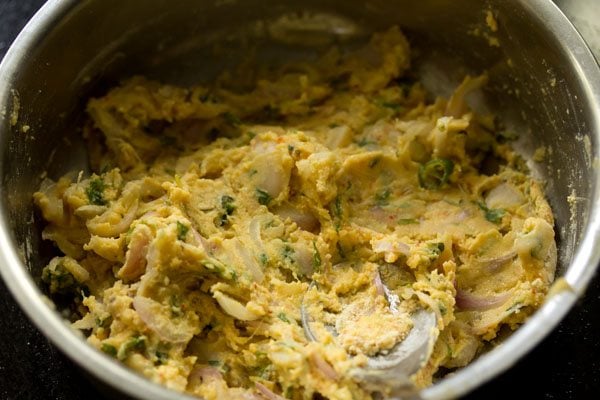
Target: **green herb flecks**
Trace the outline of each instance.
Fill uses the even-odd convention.
[[[209,260],[203,260],[201,263],[205,268],[215,273],[223,279],[229,280],[233,282],[236,282],[238,278],[237,272],[232,268],[227,266],[219,261],[215,259],[211,259]]]
[[[497,224],[499,224],[506,213],[506,210],[502,209],[491,209],[487,207],[485,203],[481,202],[477,202],[479,207],[484,213],[485,218],[490,222]]]
[[[267,265],[268,261],[268,257],[265,253],[261,253],[259,256],[259,259],[262,265],[265,266]]]
[[[221,205],[224,210],[227,214],[228,215],[232,215],[236,208],[234,204],[234,198],[228,195],[223,195],[221,198]]]
[[[169,358],[168,353],[160,351],[156,351],[155,354],[156,359],[155,363],[158,365],[163,365],[167,364]]]
[[[334,226],[337,232],[340,229],[343,216],[343,209],[341,196],[338,195],[330,206],[330,211],[334,218]]]
[[[132,352],[140,352],[146,350],[146,343],[147,339],[146,336],[140,335],[142,336],[134,336],[122,344],[119,348],[117,353],[117,357],[119,360],[123,360],[127,358]]]
[[[117,351],[116,347],[112,345],[107,343],[103,343],[101,346],[101,350],[105,353],[113,357],[114,357],[117,355]]]
[[[112,321],[112,317],[110,316],[108,316],[106,317],[101,318],[97,317],[95,319],[95,323],[98,328],[105,328],[109,327]]]
[[[276,316],[282,321],[288,323],[290,323],[290,321],[286,315],[285,313],[281,312]]]
[[[183,241],[185,241],[187,234],[189,230],[189,227],[178,221],[177,222],[177,236],[178,240]]]
[[[221,207],[223,211],[218,215],[215,221],[216,225],[221,227],[227,225],[229,222],[229,216],[232,215],[236,208],[234,204],[234,198],[228,195],[223,195],[221,198]]]
[[[391,194],[391,190],[389,189],[385,189],[375,194],[375,201],[376,205],[380,206],[384,206],[388,204],[388,201]]]
[[[106,205],[106,201],[104,197],[105,184],[102,178],[97,177],[90,180],[89,184],[85,191],[88,198],[90,204],[97,205]]]
[[[441,254],[444,251],[445,247],[444,243],[439,242],[437,243],[428,243],[427,246],[427,250],[429,257],[429,258],[433,260],[438,258]]]
[[[257,188],[256,189],[256,197],[259,204],[263,205],[268,206],[272,199],[272,198],[269,193],[261,189]]]
[[[49,265],[44,268],[42,272],[42,281],[48,284],[51,293],[67,293],[71,292],[77,288],[77,282],[71,273],[65,269],[65,268],[60,262],[54,265]]]
[[[290,264],[294,264],[296,261],[294,257],[295,253],[295,249],[290,246],[286,244],[283,249],[282,252],[283,259],[290,263]]]
[[[378,157],[374,157],[376,158],[371,159],[368,164],[369,168],[372,169],[378,165],[380,161],[380,158]]]
[[[313,251],[314,249],[313,256],[313,266],[314,270],[319,271],[321,267],[322,263],[322,260],[315,241],[313,241]]]
[[[454,169],[454,164],[452,160],[444,159],[433,159],[424,164],[420,165],[418,173],[418,178],[420,186],[429,190],[435,190],[439,189],[445,185],[449,179]]]

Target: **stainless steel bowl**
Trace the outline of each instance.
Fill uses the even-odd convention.
[[[151,383],[87,345],[83,337],[72,330],[46,298],[40,282],[40,273],[52,250],[40,238],[41,226],[33,212],[31,194],[38,188],[43,172],[54,178],[72,169],[87,169],[86,155],[78,132],[86,99],[126,76],[139,73],[175,83],[188,84],[209,80],[223,69],[236,64],[253,48],[259,61],[270,62],[310,57],[333,42],[350,47],[373,32],[397,23],[406,29],[416,49],[415,67],[433,93],[443,94],[466,74],[489,70],[490,84],[476,104],[498,113],[510,129],[526,132],[516,145],[527,160],[537,146],[545,146],[548,154],[544,163],[528,162],[533,172],[547,183],[547,194],[555,213],[559,247],[559,283],[545,304],[527,323],[496,348],[479,357],[474,363],[420,393],[425,400],[455,397],[464,394],[511,366],[554,328],[585,289],[600,259],[600,196],[598,164],[600,132],[600,72],[594,58],[574,28],[550,0],[494,0],[475,2],[467,0],[382,0],[358,1],[308,0],[303,2],[246,0],[184,0],[174,1],[112,0],[51,0],[38,12],[15,41],[0,67],[0,174],[2,178],[0,224],[0,269],[9,289],[32,320],[64,352],[89,372],[124,394],[137,398],[176,399],[188,398]],[[485,21],[488,9],[497,17],[498,29],[495,33]]]

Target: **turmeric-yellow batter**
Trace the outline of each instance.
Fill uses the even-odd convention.
[[[485,84],[485,77],[467,77],[450,99],[429,100],[419,83],[408,80],[409,45],[400,31],[396,28],[374,35],[366,47],[346,54],[333,49],[311,65],[288,65],[257,79],[254,88],[239,92],[220,82],[210,87],[181,88],[135,77],[88,103],[89,123],[85,127],[94,175],[70,174],[55,181],[45,180],[33,199],[47,223],[42,236],[54,242],[62,254],[52,259],[42,274],[51,292],[73,296],[78,313],[73,326],[87,333],[89,343],[154,381],[206,399],[288,398],[309,400],[316,394],[332,399],[368,399],[372,397],[347,371],[366,364],[367,357],[389,351],[412,330],[411,313],[420,308],[435,313],[439,335],[429,360],[412,379],[417,387],[427,387],[440,367],[448,369],[466,366],[503,326],[514,329],[541,304],[554,275],[556,260],[552,213],[537,182],[522,171],[522,164],[504,139],[492,116],[474,114],[467,105],[464,96]],[[304,296],[311,305],[320,341],[309,342],[302,329],[300,311]],[[400,300],[394,313],[381,291],[382,283]],[[315,280],[319,290],[307,288]]]

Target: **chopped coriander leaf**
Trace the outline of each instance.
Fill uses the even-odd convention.
[[[256,189],[256,197],[259,203],[259,204],[263,205],[268,206],[272,199],[269,193],[261,189],[257,188]]]
[[[96,318],[95,321],[97,327],[106,328],[109,326],[110,326],[111,321],[111,317],[109,315],[108,317],[102,318]]]
[[[342,197],[338,196],[335,198],[334,205],[334,212],[336,217],[338,218],[342,218],[342,209],[341,198]]]
[[[441,188],[448,180],[454,169],[454,164],[452,160],[446,159],[432,159],[419,167],[418,176],[420,186],[426,189],[433,190]]]
[[[294,258],[295,251],[291,246],[287,245],[285,245],[282,252],[282,255],[284,259],[291,263],[295,263],[296,260]]]
[[[177,222],[177,236],[178,240],[183,241],[184,241],[186,237],[189,230],[189,227],[178,221]]]
[[[443,243],[439,242],[440,243],[428,243],[427,248],[432,258],[437,258],[444,251],[445,247]]]
[[[90,180],[88,187],[86,189],[86,194],[90,203],[94,205],[106,205],[106,200],[104,199],[104,195],[105,185],[103,179],[99,177]]]
[[[217,360],[209,360],[207,361],[210,366],[217,367],[221,366],[221,361]]]
[[[288,323],[290,323],[290,321],[286,315],[285,313],[281,312],[276,316],[282,321]]]
[[[159,365],[165,365],[167,362],[169,358],[168,354],[164,352],[158,351],[157,350],[155,354],[156,358],[156,363]]]
[[[131,352],[138,351],[144,351],[146,348],[146,336],[133,336],[128,340],[121,345],[117,353],[117,357],[121,360],[123,360],[127,358]]]
[[[384,189],[383,191],[377,192],[375,196],[376,204],[379,206],[387,205],[388,204],[388,200],[391,194],[391,193],[390,189]]]
[[[231,215],[234,212],[236,208],[234,204],[234,198],[228,195],[223,195],[221,198],[221,205],[227,215]]]
[[[105,353],[113,357],[115,357],[117,354],[117,350],[114,346],[107,343],[103,343],[101,346],[101,350]]]
[[[490,222],[498,224],[502,221],[502,219],[506,212],[504,209],[491,209],[486,206],[484,202],[478,202],[478,205],[480,208],[484,213],[485,218]]]
[[[317,247],[315,241],[313,241],[313,247],[314,251],[313,256],[313,266],[315,270],[317,270],[321,267],[322,263],[321,257]]]
[[[228,219],[228,215],[225,213],[220,213],[215,219],[215,225],[219,227],[222,227],[228,224],[229,223]]]
[[[262,265],[266,265],[268,262],[268,258],[266,254],[265,253],[261,253],[259,256],[260,261]]]
[[[42,281],[49,285],[50,293],[67,293],[76,288],[76,281],[72,274],[59,262],[54,267],[50,265],[45,267],[42,272]]]

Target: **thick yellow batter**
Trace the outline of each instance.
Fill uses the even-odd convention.
[[[485,84],[485,76],[465,79],[449,100],[428,101],[424,89],[404,78],[409,68],[409,45],[396,28],[373,36],[368,46],[346,55],[334,49],[312,65],[289,65],[258,77],[253,88],[237,92],[225,79],[211,87],[180,88],[135,77],[88,103],[89,122],[86,129],[94,175],[68,175],[55,182],[46,179],[33,199],[48,224],[42,234],[64,254],[51,261],[42,274],[51,292],[75,297],[75,327],[85,331],[91,344],[154,381],[208,399],[276,398],[309,399],[316,393],[331,399],[356,399],[372,397],[347,372],[365,364],[368,356],[387,351],[403,339],[412,328],[411,313],[422,308],[435,312],[440,333],[429,361],[412,379],[419,388],[430,384],[439,368],[463,367],[504,327],[514,329],[541,304],[554,275],[556,259],[552,214],[539,184],[522,172],[522,163],[506,143],[492,116],[474,114],[463,97]],[[308,342],[300,321],[300,308],[305,294],[321,340]],[[391,313],[380,281],[401,299],[397,313]],[[313,279],[319,288],[307,290]],[[326,328],[334,325],[337,337]]]

